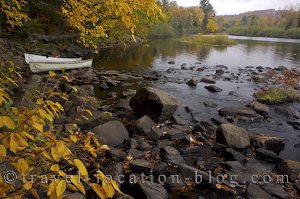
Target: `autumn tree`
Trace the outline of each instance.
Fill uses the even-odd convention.
[[[207,32],[214,33],[218,30],[218,26],[216,20],[214,19],[209,19],[206,27]]]
[[[215,13],[212,5],[209,0],[201,0],[200,2],[200,6],[203,10],[204,14],[203,23],[203,29],[205,30],[207,26],[209,19],[215,16]]]

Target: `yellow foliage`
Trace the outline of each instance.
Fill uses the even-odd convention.
[[[5,127],[7,127],[9,129],[15,129],[16,127],[15,123],[10,117],[6,116],[0,116],[0,128]]]
[[[217,31],[218,30],[218,26],[216,20],[212,18],[213,19],[209,19],[208,22],[208,23],[206,27],[207,31],[213,33]]]

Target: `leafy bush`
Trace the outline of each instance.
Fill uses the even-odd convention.
[[[14,191],[14,184],[7,184],[4,179],[0,174],[0,198],[21,198],[25,194],[39,199],[38,191],[44,190],[51,199],[62,198],[64,194],[65,190],[79,191],[86,196],[86,186],[91,188],[100,198],[112,198],[116,191],[120,192],[116,183],[107,179],[99,169],[99,163],[96,168],[98,178],[103,184],[93,183],[97,178],[89,175],[87,168],[96,163],[97,153],[108,149],[107,146],[100,144],[99,140],[92,134],[84,135],[74,123],[75,130],[73,130],[57,135],[52,121],[64,111],[63,107],[60,103],[51,100],[53,97],[67,100],[68,96],[64,93],[59,92],[58,86],[49,85],[45,83],[43,91],[39,95],[35,94],[35,104],[33,108],[17,107],[13,107],[12,93],[10,88],[16,87],[21,79],[21,75],[16,67],[11,64],[1,64],[0,77],[0,155],[1,163],[5,163],[13,165],[18,173],[18,178],[22,184],[22,188]],[[70,82],[72,78],[64,74],[60,75],[50,72],[47,79]],[[40,176],[33,179],[33,183],[30,175]],[[88,115],[93,114],[88,110],[84,110]],[[61,179],[53,178],[53,175],[60,178]],[[72,88],[76,91],[76,87]]]
[[[149,36],[152,38],[170,38],[176,36],[176,32],[174,28],[169,24],[165,22],[160,22],[151,28],[149,32]]]
[[[255,97],[260,101],[266,103],[275,104],[289,102],[298,101],[300,100],[300,96],[299,95],[295,90],[287,88],[267,88],[269,89],[262,90],[255,93]]]

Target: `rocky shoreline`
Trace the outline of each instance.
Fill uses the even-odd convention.
[[[116,198],[189,198],[300,198],[300,162],[283,159],[277,155],[285,146],[285,140],[281,138],[264,134],[252,133],[239,125],[239,121],[245,121],[264,120],[270,113],[270,107],[257,101],[250,102],[247,106],[235,107],[225,107],[218,109],[219,117],[212,118],[212,122],[204,121],[193,117],[193,112],[188,106],[185,110],[191,113],[191,119],[187,120],[175,114],[179,104],[175,97],[159,89],[150,86],[155,82],[163,82],[174,81],[157,72],[149,72],[141,73],[113,71],[97,71],[90,69],[68,71],[68,76],[75,78],[71,83],[59,82],[42,74],[27,74],[21,87],[15,90],[15,106],[34,106],[30,98],[32,91],[42,88],[45,84],[58,85],[59,91],[65,92],[70,96],[67,101],[54,97],[50,100],[60,102],[64,108],[64,114],[57,118],[54,123],[58,135],[63,132],[72,131],[75,123],[82,132],[95,134],[103,144],[110,146],[111,150],[101,153],[95,161],[101,162],[101,170],[118,182],[122,191],[128,195],[117,195]],[[208,84],[205,88],[211,92],[222,92],[222,89],[215,85],[216,78],[205,77],[200,80],[193,78],[185,82],[190,86],[195,86],[200,82]],[[293,118],[290,122],[295,128],[299,127],[299,112],[293,110],[281,109],[284,114],[289,114]],[[8,48],[17,62],[22,62],[24,49],[12,51]],[[226,68],[220,66],[215,69],[218,78],[227,73]],[[256,81],[263,81],[265,77],[256,72],[249,78]],[[80,193],[69,193],[65,198],[85,198]],[[121,87],[120,93],[112,92],[110,88]],[[101,102],[96,96],[103,95],[106,100]],[[213,103],[208,101],[205,106],[216,107]],[[238,77],[233,74],[229,81],[234,81]],[[139,89],[130,88],[133,84],[137,84]],[[88,171],[94,171],[93,165],[89,166]],[[118,179],[121,175],[124,179],[121,184]],[[192,70],[205,70],[205,68],[193,68]],[[191,70],[182,65],[182,70]],[[87,114],[86,109],[91,111],[92,115]],[[77,88],[78,92],[74,92],[73,85]],[[1,42],[5,47],[9,44]],[[167,73],[175,72],[170,69]],[[251,71],[257,69],[247,68]]]

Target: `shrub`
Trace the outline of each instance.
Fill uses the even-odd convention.
[[[266,103],[275,104],[289,102],[298,101],[300,100],[300,96],[299,95],[295,90],[287,88],[270,88],[263,90],[259,91],[254,94],[255,96],[258,100],[259,101]]]

